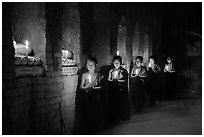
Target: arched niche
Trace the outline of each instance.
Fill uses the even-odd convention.
[[[15,50],[15,61],[14,61],[16,68],[15,66],[16,77],[24,77],[43,76],[45,71],[44,70],[43,61],[44,63],[45,57],[45,46],[46,42],[45,31],[45,18],[44,4],[42,3],[13,3],[12,6],[12,22],[11,26],[12,30],[13,46]]]

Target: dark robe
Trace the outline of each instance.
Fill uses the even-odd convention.
[[[128,74],[127,70],[121,67],[116,71],[120,72],[118,74],[118,79],[120,80],[124,80],[124,82],[120,82],[117,80],[110,81],[109,90],[109,109],[110,119],[113,123],[114,122],[122,120],[126,120],[130,119],[130,108],[129,103],[128,86]],[[111,75],[113,76],[114,70],[113,72],[113,69],[109,71],[111,71]]]
[[[157,97],[158,93],[161,93],[158,90],[159,85],[158,81],[159,83],[160,71],[161,71],[160,67],[156,64],[155,63],[153,68],[149,67],[147,73],[147,86],[146,86],[148,98],[149,104],[151,106],[157,105],[155,104],[156,100],[156,95]]]
[[[80,92],[84,92],[84,96],[82,106],[83,106],[82,111],[83,122],[84,126],[83,126],[86,131],[85,135],[86,134],[94,134],[95,131],[101,128],[102,128],[103,123],[102,119],[103,120],[102,116],[103,112],[102,103],[102,88],[98,89],[95,89],[91,88],[87,90],[89,91],[83,90]],[[102,75],[98,73],[96,78],[94,81],[94,87],[101,87],[101,80],[103,77]],[[85,83],[86,85],[86,82]]]
[[[136,77],[132,77],[131,80],[132,96],[132,100],[134,105],[135,111],[140,112],[141,112],[145,102],[145,95],[146,91],[145,86],[145,82],[147,74],[147,71],[145,67],[141,66],[142,67],[137,68],[139,67],[134,67],[131,74],[132,76],[136,75],[136,70],[138,75]]]
[[[165,99],[174,99],[176,95],[177,91],[176,90],[176,72],[172,72],[170,71],[175,71],[175,66],[172,62],[171,64],[166,64],[164,69],[165,75]],[[168,69],[165,68],[168,67]]]

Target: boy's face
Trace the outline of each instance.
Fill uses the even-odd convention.
[[[141,66],[141,62],[140,59],[136,59],[136,63],[137,67],[140,67]]]
[[[168,63],[171,63],[171,59],[169,57],[167,60]]]
[[[87,63],[87,65],[86,66],[89,71],[95,71],[96,65],[93,61],[88,60]]]
[[[120,66],[121,65],[119,60],[114,60],[113,64],[116,69],[118,69]]]
[[[150,58],[149,60],[150,64],[154,64],[154,59]]]

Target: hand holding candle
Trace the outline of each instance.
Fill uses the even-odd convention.
[[[138,75],[139,71],[137,68],[135,71],[136,75]]]
[[[169,71],[169,65],[166,65],[166,70]]]
[[[116,69],[114,72],[114,77],[112,78],[117,79],[118,75],[118,71]]]
[[[91,75],[88,75],[88,80],[90,84],[91,82]]]
[[[88,81],[87,87],[86,85],[87,90],[90,90],[93,86],[91,75],[89,74],[87,78],[89,79],[87,79]]]

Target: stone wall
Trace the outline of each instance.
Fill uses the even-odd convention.
[[[92,56],[96,57],[98,59],[98,63],[100,66],[103,65],[109,65],[111,62],[110,45],[110,26],[109,22],[110,20],[109,15],[110,17],[109,7],[109,3],[94,3],[93,8],[94,13],[93,15],[94,27],[95,33],[94,31],[93,41],[93,45],[91,50],[92,52]]]
[[[55,36],[48,33],[51,31],[46,32],[47,24],[51,20],[46,20],[45,7],[45,3],[3,3],[3,41],[2,45],[3,49],[3,68],[2,91],[3,96],[2,101],[3,108],[2,109],[3,128],[2,134],[73,134],[75,114],[75,99],[78,77],[78,75],[62,75],[61,65],[58,65],[59,69],[56,70],[52,69],[54,65],[53,56],[57,54],[52,50],[57,48],[59,52],[61,47],[53,48],[54,42],[47,38],[48,35]],[[15,77],[14,50],[12,40],[12,33],[14,34],[17,42],[23,42],[24,39],[28,39],[36,54],[35,55],[43,59],[43,65],[46,70],[44,76],[38,77]],[[57,63],[60,64],[60,54],[57,59]],[[79,20],[74,23],[79,26]],[[75,41],[75,43],[79,45],[79,41]],[[77,31],[77,38],[79,35],[79,31]],[[56,41],[59,40],[57,36]]]
[[[46,73],[46,77],[30,78],[16,78],[9,82],[4,83],[4,88],[3,88],[5,100],[2,101],[7,104],[7,108],[11,112],[8,114],[8,111],[5,113],[10,116],[11,123],[12,127],[12,133],[8,133],[7,131],[2,132],[5,134],[71,134],[73,129],[74,116],[75,106],[75,92],[77,84],[77,76],[62,76],[61,73]]]

